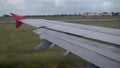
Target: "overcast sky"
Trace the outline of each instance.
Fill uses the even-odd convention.
[[[109,12],[115,11],[116,12],[120,12],[120,0],[0,0],[0,16],[2,16],[4,14],[8,14],[12,12],[22,15],[32,15],[37,14],[42,15],[46,14],[44,15],[49,14],[62,14],[67,13],[67,14],[83,12],[106,12],[104,11]]]

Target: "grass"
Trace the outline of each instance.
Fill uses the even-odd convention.
[[[74,68],[81,67],[81,68],[85,67],[87,63],[85,63],[87,62],[74,55],[67,56],[63,56],[63,54],[65,51],[64,49],[57,47],[55,47],[48,49],[40,51],[38,51],[34,50],[34,47],[39,44],[39,43],[43,41],[42,40],[38,38],[38,37],[35,33],[31,32],[36,28],[30,27],[32,26],[22,25],[21,28],[17,29],[14,26],[14,24],[8,23],[4,23],[0,24],[0,68]]]
[[[97,26],[108,27],[112,28],[116,28],[120,29],[120,20],[117,20],[113,21],[65,21],[67,22],[71,22],[81,24],[92,25]]]

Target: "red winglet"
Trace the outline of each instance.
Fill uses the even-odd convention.
[[[20,23],[20,20],[24,20],[25,18],[21,16],[17,15],[13,13],[9,13],[15,18],[16,22],[16,28],[19,28],[22,23],[21,21]]]

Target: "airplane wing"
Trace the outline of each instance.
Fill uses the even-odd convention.
[[[67,50],[65,54],[63,55],[66,55],[70,53],[72,53],[84,59],[89,62],[93,63],[94,64],[101,68],[119,68],[120,66],[120,29],[111,28],[103,27],[93,26],[80,24],[76,24],[64,22],[55,21],[40,19],[26,19],[20,16],[13,13],[10,14],[15,18],[16,22],[16,28],[19,28],[21,24],[27,24],[32,26],[37,27],[37,29],[33,31],[39,35],[40,35],[40,38],[45,39],[45,41],[36,47],[34,48],[38,49],[42,49],[51,47],[55,45],[59,45],[58,46],[63,48]]]

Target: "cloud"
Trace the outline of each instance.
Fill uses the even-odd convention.
[[[106,9],[111,7],[112,5],[112,3],[108,1],[109,2],[104,2],[100,5],[104,8],[106,8]]]
[[[26,3],[25,0],[7,0],[7,2],[5,3],[9,4],[5,7],[11,6],[15,8],[15,9],[19,9],[23,10],[26,9],[25,6]]]
[[[54,0],[54,2],[57,8],[58,7],[65,5],[65,1],[63,0]]]
[[[65,5],[65,0],[36,0],[40,3],[41,2],[45,4],[47,3],[51,3],[50,4],[52,3],[55,7],[60,7],[64,5]]]
[[[7,3],[14,4],[15,5],[20,4],[25,2],[25,0],[6,0],[9,2]]]
[[[40,15],[49,14],[58,14],[69,13],[67,14],[72,13],[87,12],[88,10],[88,12],[92,11],[96,12],[97,10],[98,12],[101,11],[99,12],[106,11],[119,11],[120,13],[120,7],[119,9],[120,3],[119,5],[120,1],[120,0],[0,0],[0,15],[1,15],[13,12],[24,15],[35,14],[42,14]]]

